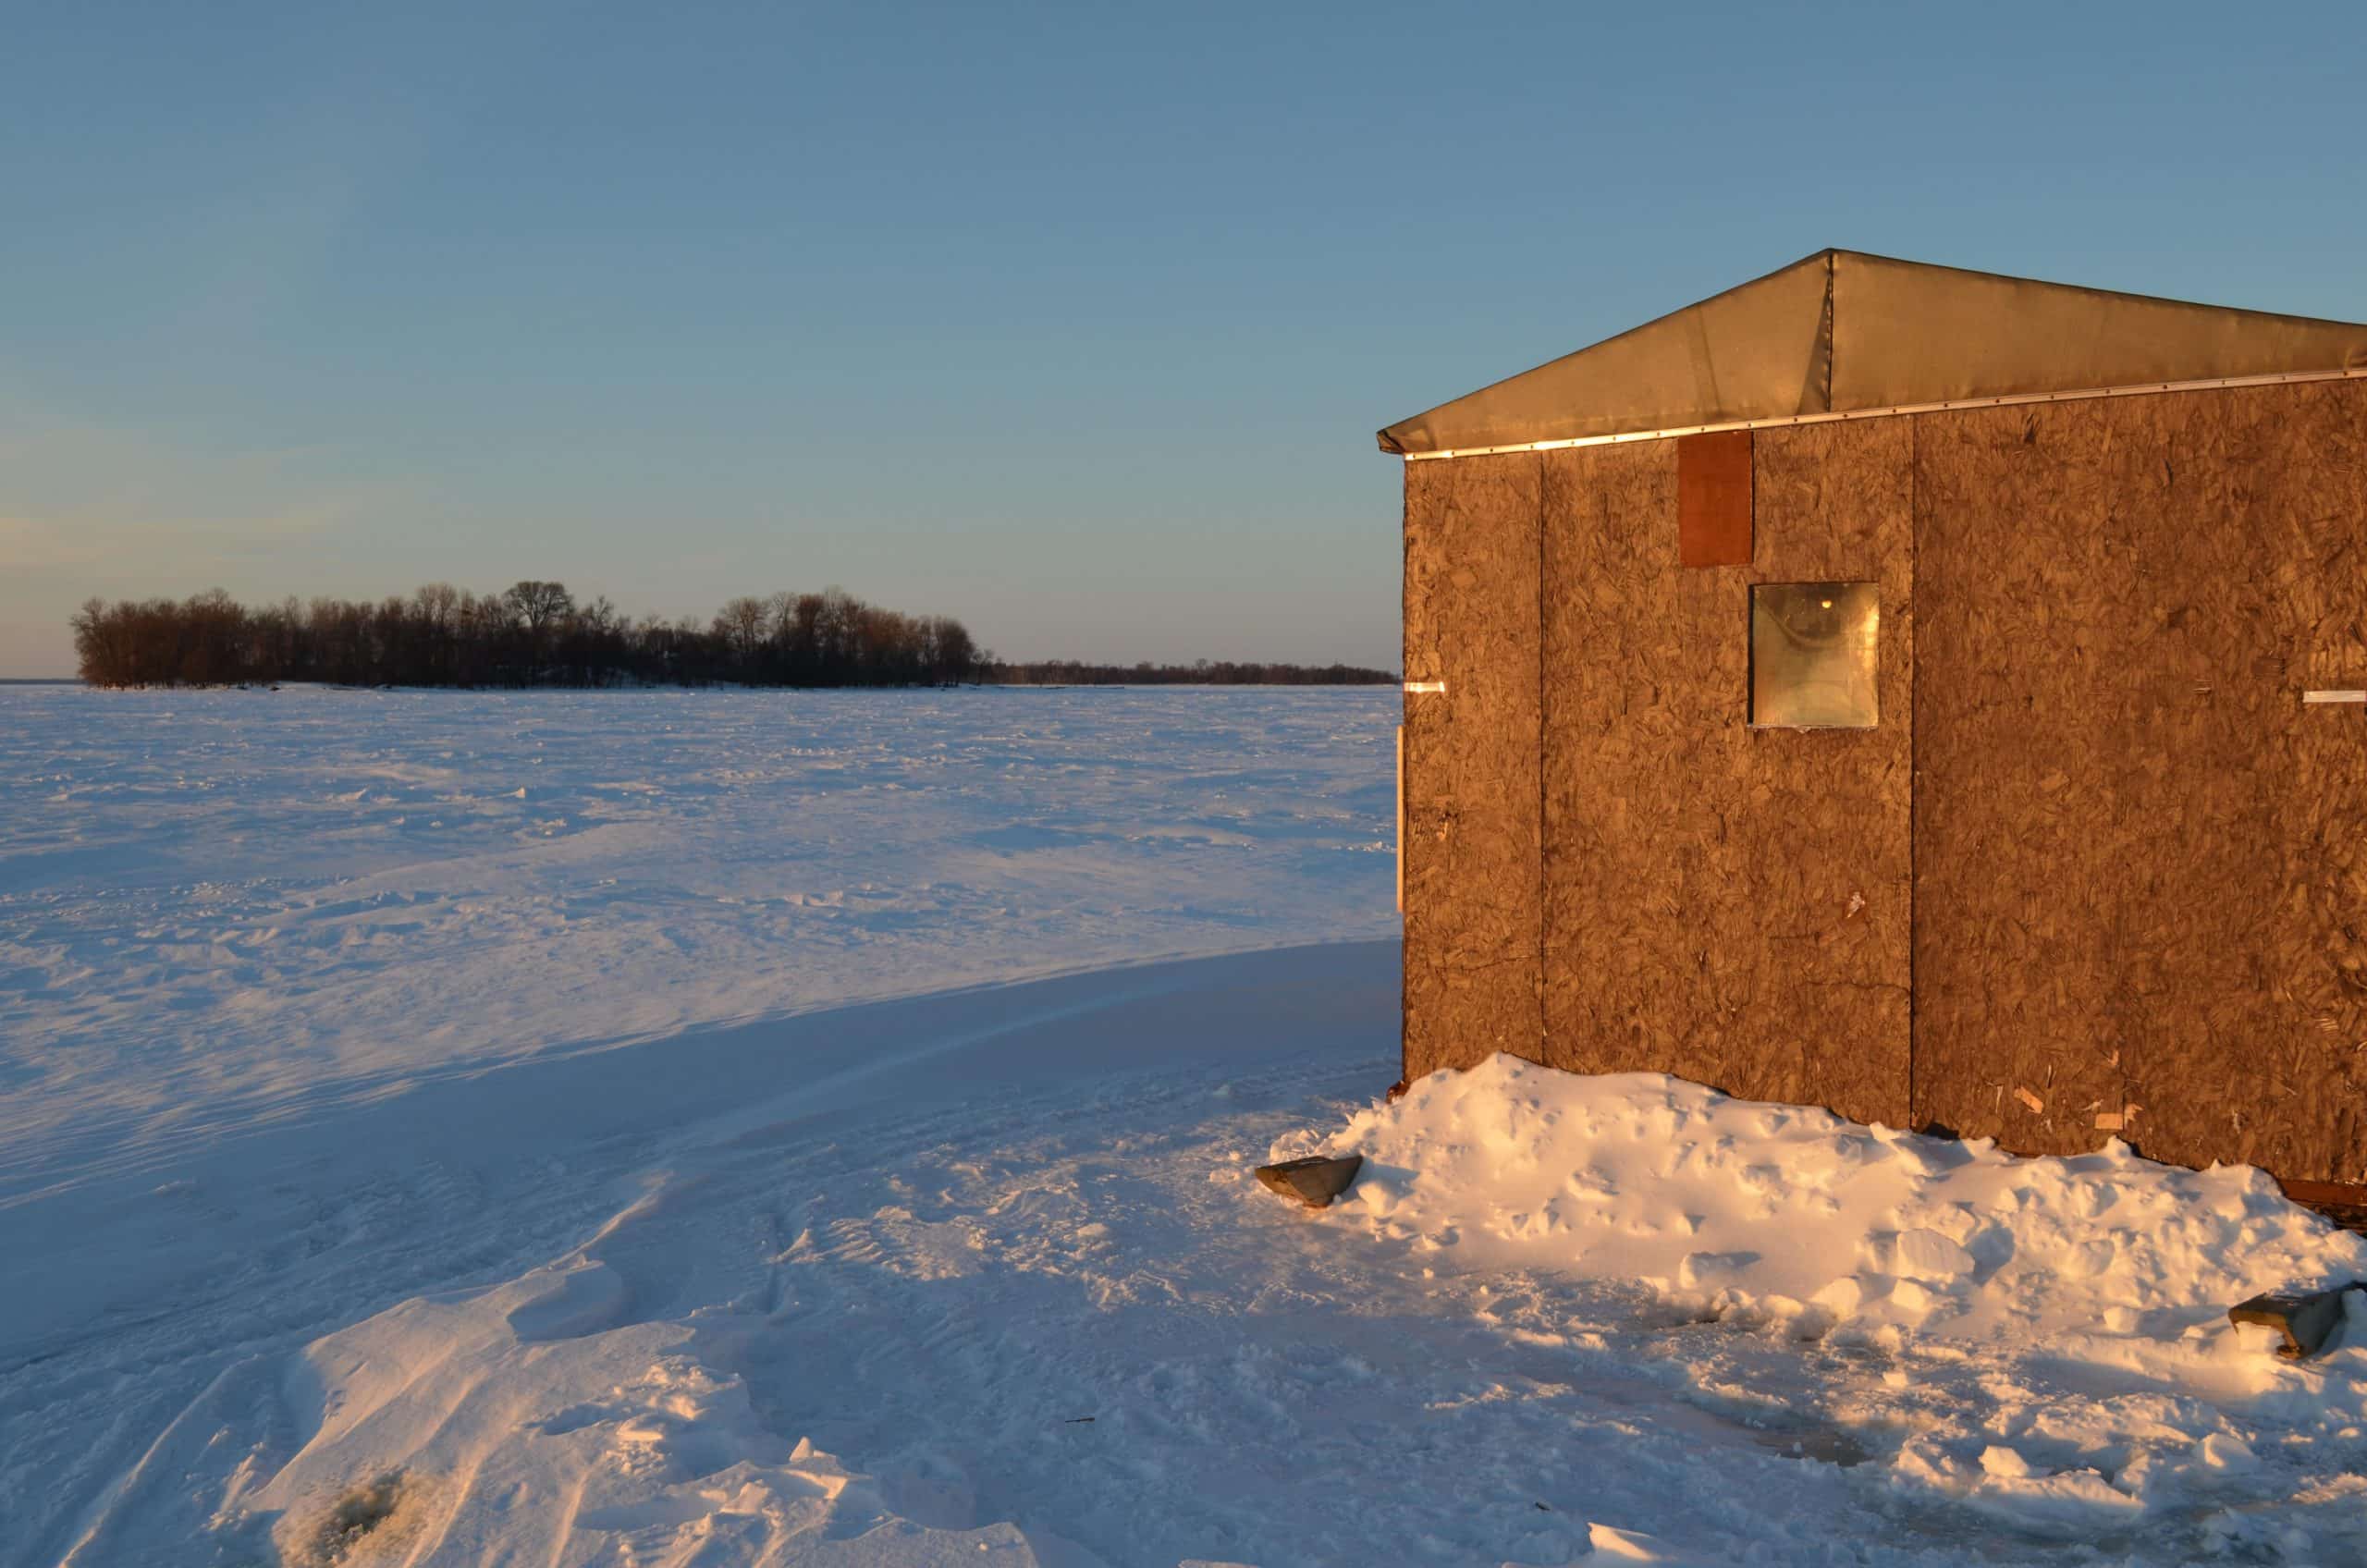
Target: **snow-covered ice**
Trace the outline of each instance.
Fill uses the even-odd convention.
[[[2166,1171],[2124,1151],[2032,1162],[1640,1075],[1578,1081],[1502,1060],[1378,1101],[1395,1067],[1397,975],[1389,852],[1392,692],[109,693],[0,689],[0,1564],[887,1564],[2367,1562],[2367,1321],[2317,1362],[2284,1364],[2223,1310],[2250,1290],[2367,1275],[2367,1246],[2287,1205],[2254,1173]],[[1251,1179],[1263,1158],[1353,1146],[1368,1166],[1340,1206],[1308,1214]]]
[[[656,1039],[691,1026],[1098,966],[1391,931],[1392,693],[1090,691],[830,693],[92,692],[71,688],[0,689],[0,1087],[13,1092],[0,1119],[11,1192],[95,1158],[122,1162],[306,1108],[533,1056]]]

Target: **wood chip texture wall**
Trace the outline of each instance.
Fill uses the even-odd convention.
[[[2076,1153],[2118,1133],[2155,1158],[2256,1162],[2291,1180],[2367,1182],[2367,709],[2302,704],[2304,689],[2367,687],[2367,382],[2329,382],[1893,417],[1757,433],[1755,550],[1748,567],[1679,565],[1673,440],[1406,465],[1405,677],[1447,688],[1406,696],[1405,1061],[1408,1078],[1502,1051],[1579,1072],[1665,1071],[1752,1097],[1821,1103],[1857,1119],[1944,1127],[2030,1153]],[[1828,579],[1880,583],[1879,726],[1866,730],[1752,730],[1748,724],[1749,584]]]

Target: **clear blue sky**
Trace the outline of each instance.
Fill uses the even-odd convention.
[[[68,672],[67,614],[89,594],[381,595],[437,579],[483,589],[549,575],[634,611],[707,612],[733,594],[838,583],[882,604],[959,615],[1007,655],[1397,660],[1398,465],[1373,449],[1376,427],[1828,245],[2300,313],[2367,319],[2367,138],[2359,117],[2367,8],[2348,6],[12,6],[0,77],[0,675]]]

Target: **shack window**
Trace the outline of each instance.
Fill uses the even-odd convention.
[[[1868,582],[1758,583],[1751,590],[1750,725],[1764,729],[1873,728],[1878,722],[1876,690],[1878,613],[1877,584]]]

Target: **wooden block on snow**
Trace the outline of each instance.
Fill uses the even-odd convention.
[[[2319,1292],[2263,1293],[2228,1309],[2231,1322],[2258,1324],[2277,1329],[2285,1341],[2278,1348],[2279,1355],[2299,1359],[2316,1355],[2346,1317],[2343,1297],[2351,1290],[2367,1289],[2367,1283],[2358,1282]]]
[[[1257,1180],[1275,1193],[1298,1199],[1310,1208],[1325,1208],[1353,1182],[1363,1162],[1360,1154],[1343,1157],[1310,1157],[1257,1168]]]

